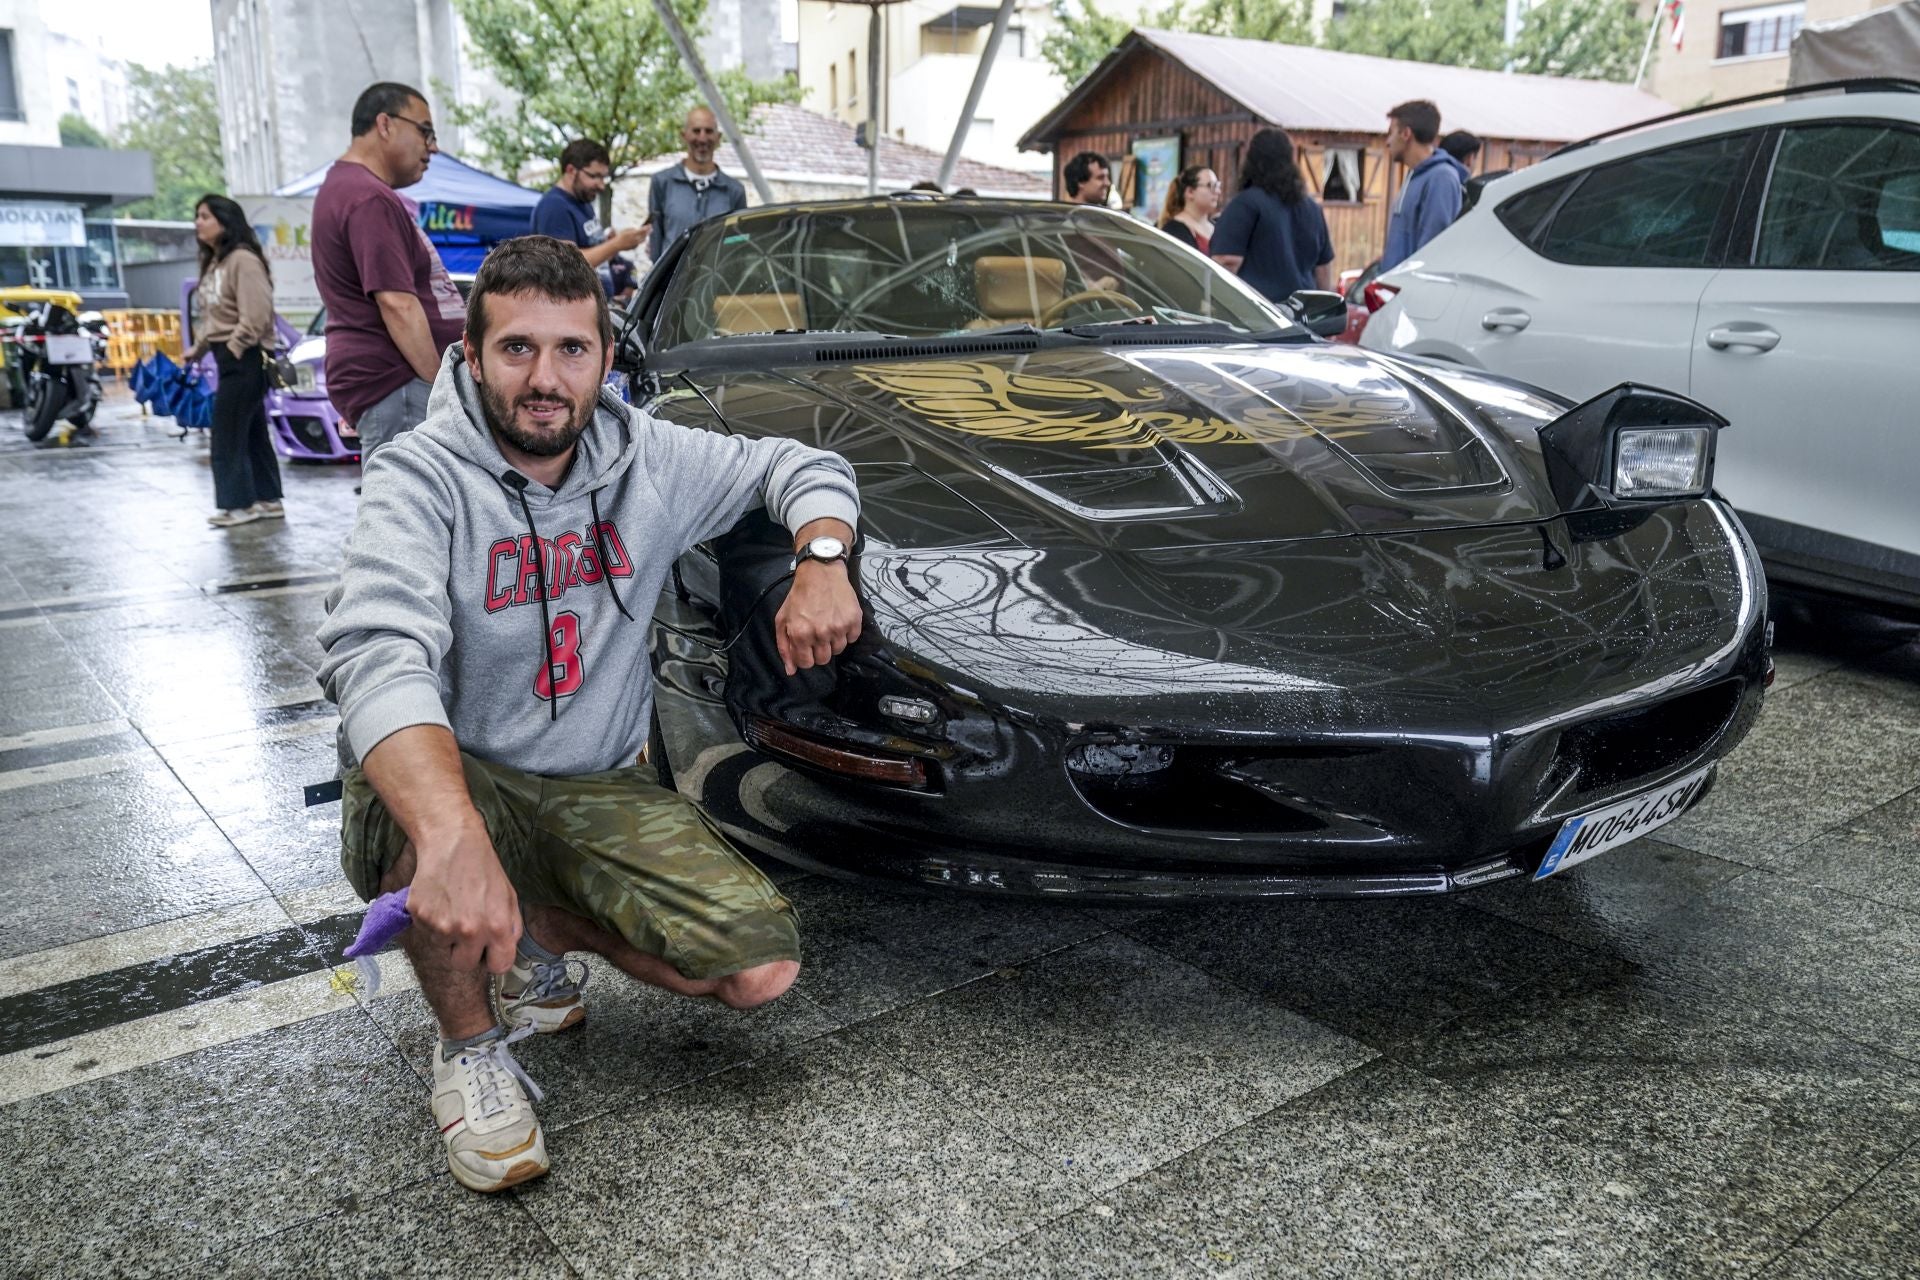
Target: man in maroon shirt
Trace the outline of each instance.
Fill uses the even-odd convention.
[[[447,346],[462,339],[465,306],[431,242],[417,223],[415,206],[396,191],[419,182],[438,147],[428,105],[420,93],[399,83],[376,83],[359,95],[352,112],[352,144],[330,169],[314,201],[311,254],[316,284],[327,311],[326,381],[329,398],[359,433],[363,459],[396,435],[417,425],[425,416],[428,394]]]

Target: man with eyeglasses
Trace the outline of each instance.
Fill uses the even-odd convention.
[[[648,208],[652,229],[648,254],[657,262],[665,249],[700,221],[744,209],[747,203],[745,186],[719,169],[713,156],[721,137],[716,117],[710,109],[701,105],[688,113],[682,130],[686,153],[682,162],[652,175]]]
[[[462,339],[466,306],[432,243],[418,224],[416,206],[398,192],[421,181],[438,145],[425,97],[408,86],[383,81],[363,90],[351,112],[352,143],[330,169],[315,198],[311,227],[311,257],[316,285],[327,312],[325,373],[329,398],[359,434],[363,461],[393,437],[417,425],[425,417],[428,395],[446,347]]]
[[[639,247],[645,235],[645,227],[610,230],[600,226],[596,201],[612,182],[610,155],[604,144],[592,139],[578,139],[569,143],[560,154],[561,178],[540,200],[532,212],[530,233],[549,236],[578,245],[588,263],[602,273],[603,285],[610,285],[609,274],[617,260],[616,255]]]

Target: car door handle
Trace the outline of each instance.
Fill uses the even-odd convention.
[[[1517,332],[1526,328],[1531,322],[1531,315],[1516,307],[1501,307],[1488,312],[1484,315],[1481,322],[1484,330],[1493,331],[1504,329],[1510,329]]]
[[[1731,347],[1749,347],[1761,352],[1771,351],[1782,339],[1776,331],[1762,327],[1745,328],[1728,326],[1710,329],[1706,336],[1707,345],[1716,350],[1725,350]]]

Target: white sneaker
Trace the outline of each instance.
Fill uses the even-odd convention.
[[[230,527],[256,521],[261,518],[259,512],[252,507],[237,509],[227,509],[219,511],[208,517],[208,524],[218,527]]]
[[[528,1094],[536,1101],[545,1096],[514,1060],[509,1044],[532,1032],[514,1031],[481,1046],[460,1049],[450,1058],[436,1045],[432,1110],[446,1147],[450,1172],[460,1184],[478,1192],[495,1192],[546,1174],[550,1168],[543,1135]]]
[[[285,510],[282,502],[277,500],[273,501],[262,500],[255,503],[250,509],[261,519],[285,519]]]
[[[501,1021],[510,1031],[529,1027],[538,1034],[554,1034],[581,1025],[586,1017],[581,993],[587,981],[588,973],[585,963],[580,961],[580,975],[577,980],[571,976],[565,958],[544,962],[529,956],[524,950],[517,950],[514,966],[498,980],[497,1005]]]

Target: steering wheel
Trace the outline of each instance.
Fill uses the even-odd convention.
[[[1147,309],[1129,296],[1111,289],[1092,288],[1069,295],[1047,308],[1040,318],[1039,328],[1051,328],[1059,318],[1076,305],[1097,301],[1112,303],[1127,309],[1134,315],[1143,315],[1147,313]]]

